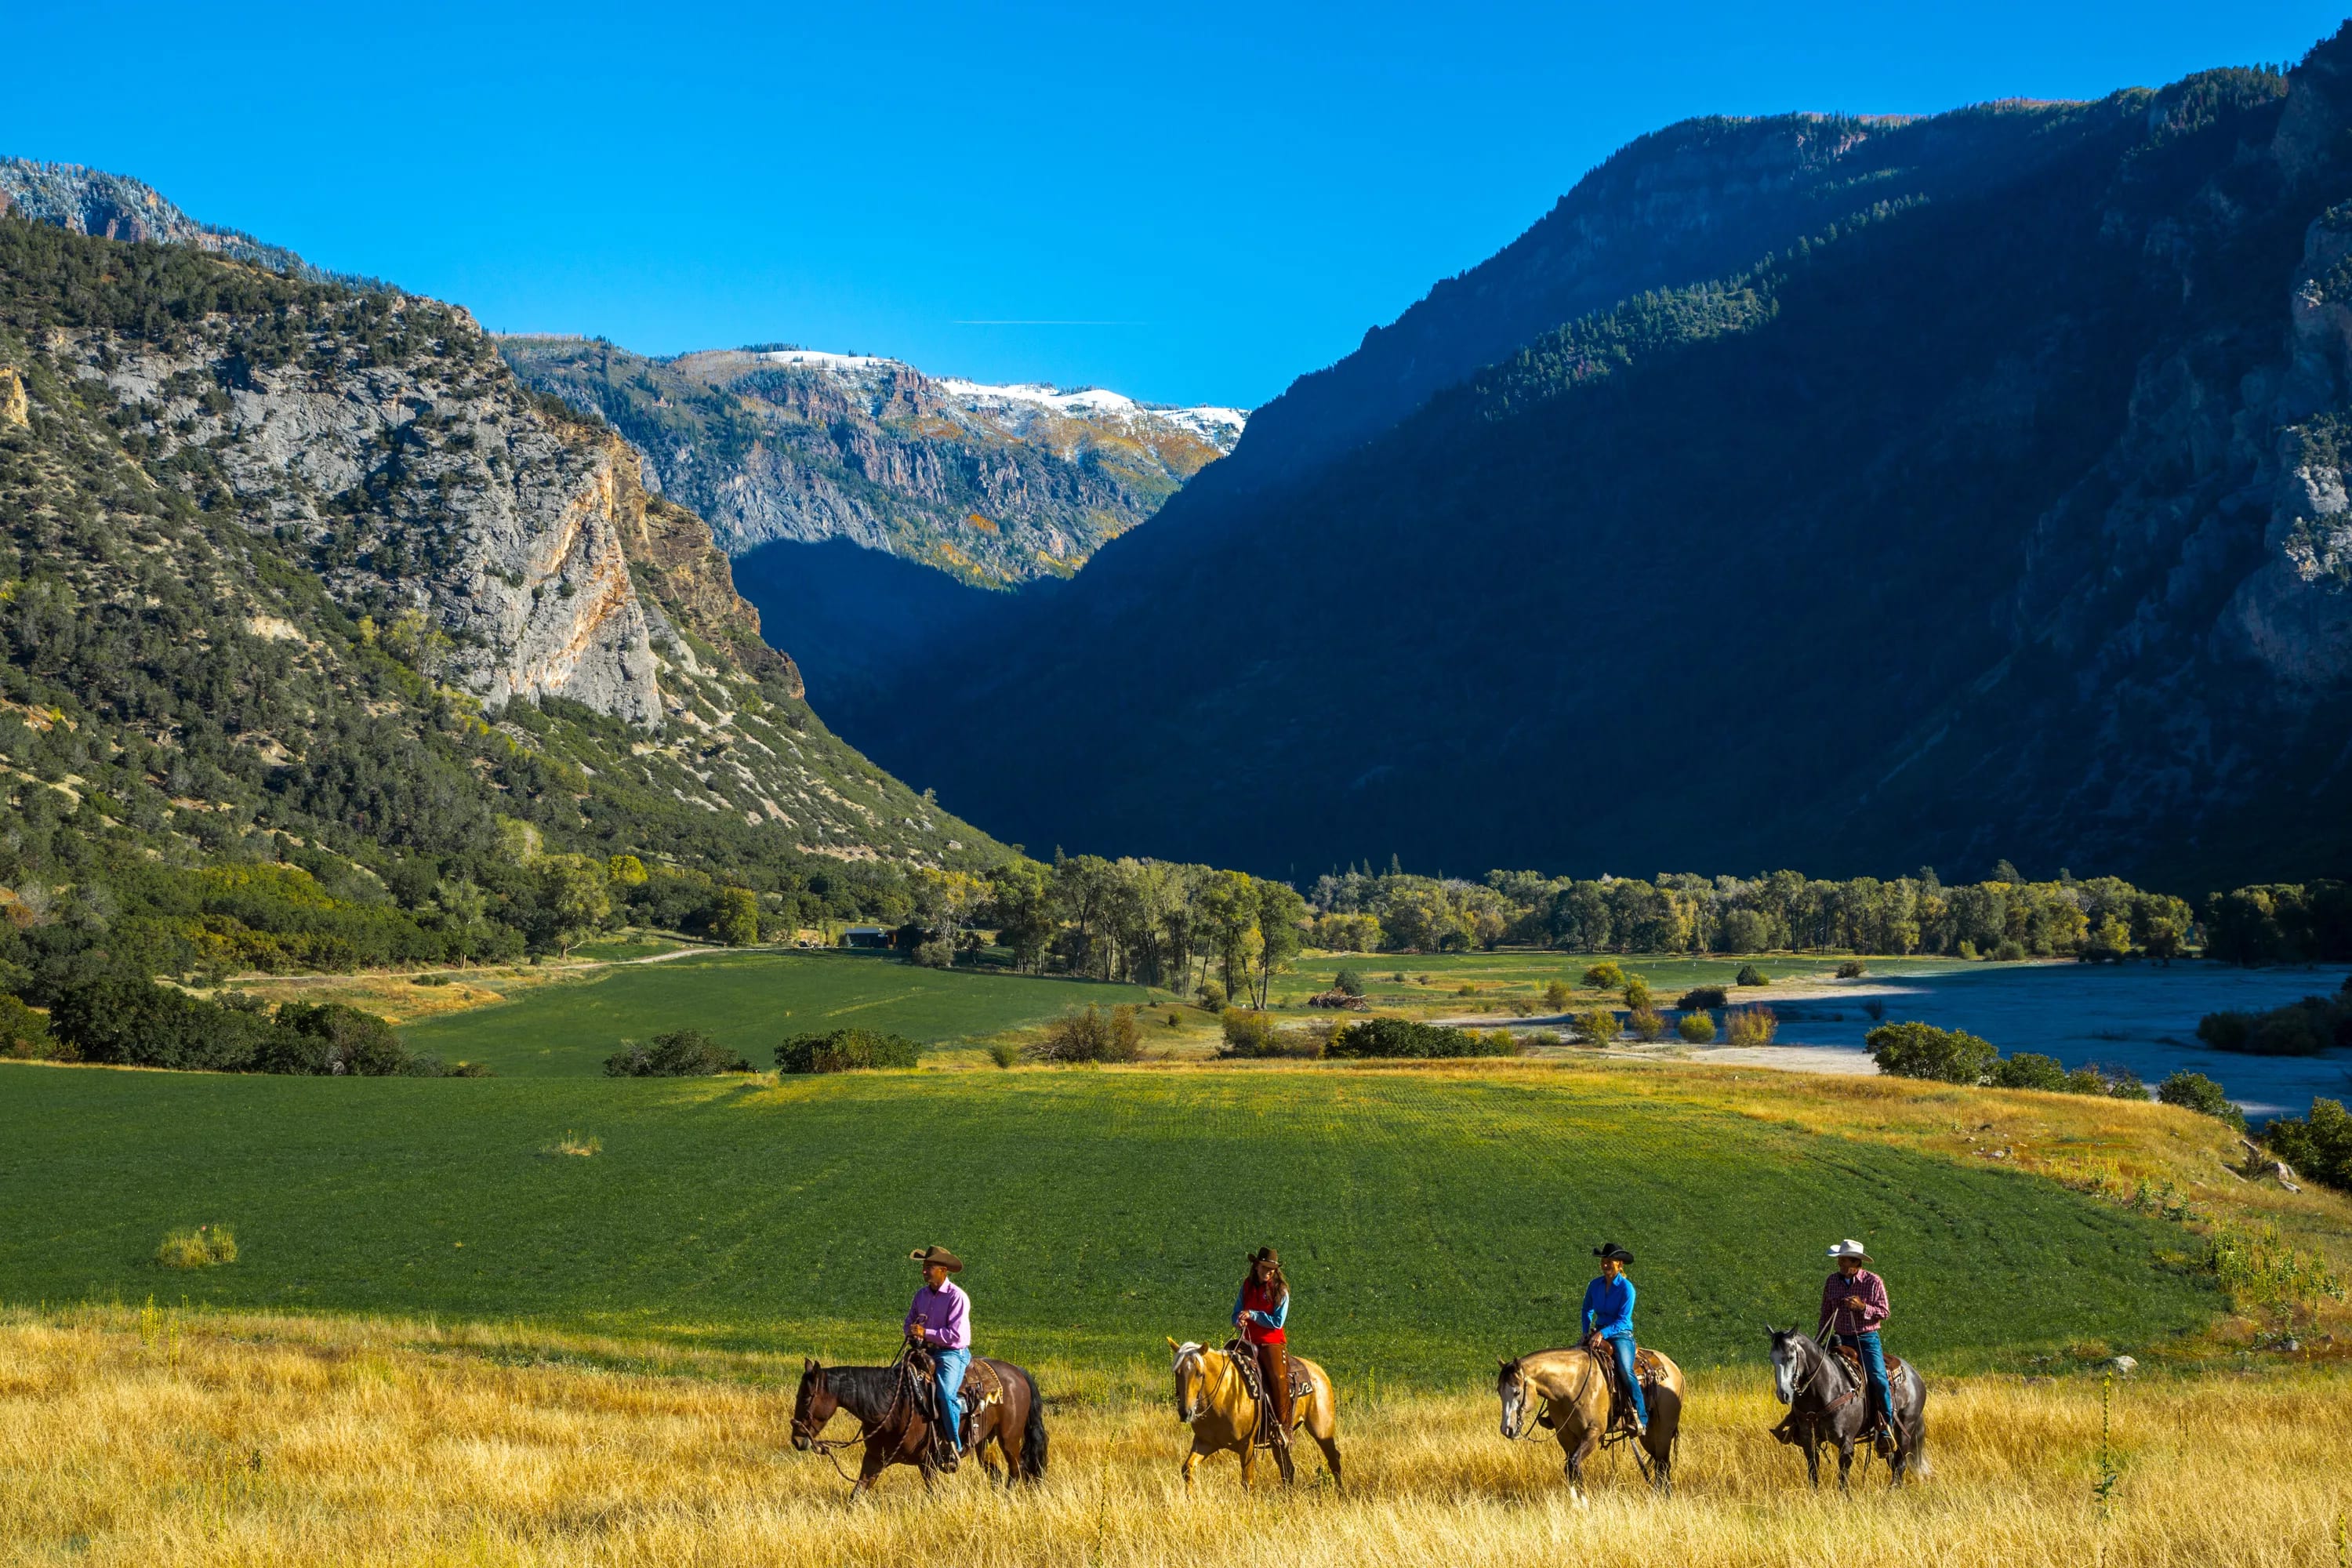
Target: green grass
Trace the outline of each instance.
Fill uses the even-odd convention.
[[[927,1071],[803,1080],[270,1079],[0,1064],[0,1297],[17,1303],[157,1298],[237,1307],[489,1319],[868,1360],[887,1356],[912,1279],[907,1250],[938,1241],[965,1257],[982,1344],[1000,1353],[1122,1369],[1159,1356],[1161,1338],[1217,1335],[1247,1247],[1280,1246],[1296,1289],[1295,1340],[1346,1377],[1456,1386],[1489,1376],[1493,1355],[1568,1340],[1598,1240],[1634,1248],[1643,1336],[1694,1366],[1755,1359],[1765,1321],[1811,1321],[1830,1240],[1868,1237],[1894,1289],[1895,1348],[1945,1369],[2006,1363],[2075,1341],[2142,1348],[2210,1321],[2220,1302],[2210,1280],[2158,1260],[2190,1244],[2179,1230],[2019,1173],[1817,1135],[1640,1091],[1641,1078],[1520,1068],[1484,1074],[1347,1070]],[[168,1276],[149,1261],[167,1228],[203,1222],[233,1224],[243,1253],[234,1267]],[[568,1129],[603,1141],[592,1159],[543,1153]]]
[[[410,1025],[402,1033],[412,1047],[455,1060],[481,1060],[501,1076],[594,1076],[623,1037],[643,1039],[679,1027],[699,1028],[763,1068],[772,1067],[774,1047],[789,1035],[855,1026],[903,1034],[928,1043],[971,1038],[1042,1022],[1070,1006],[1146,1001],[1140,987],[984,972],[939,972],[908,964],[879,953],[714,953],[608,971],[591,980],[553,984],[499,1005]]]
[[[1641,974],[1664,1005],[1696,985],[1731,986],[1739,969],[1752,962],[1776,982],[1827,981],[1844,954],[1696,956],[1574,954],[1530,949],[1430,955],[1317,953],[1301,956],[1293,974],[1278,977],[1273,994],[1300,1000],[1329,984],[1339,969],[1353,968],[1366,979],[1368,998],[1378,1007],[1440,1014],[1475,1012],[1479,1002],[1534,1001],[1549,981],[1559,980],[1580,991],[1584,971],[1603,960],[1615,963],[1629,975]],[[1931,956],[1865,959],[1870,975],[1924,974],[1972,966],[1967,961]],[[1773,990],[1748,988],[1735,992],[1734,1001],[1770,1001]],[[1478,994],[1465,998],[1455,993],[1465,984],[1478,987]]]

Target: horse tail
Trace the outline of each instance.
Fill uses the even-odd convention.
[[[1910,1438],[1911,1451],[1906,1466],[1910,1472],[1923,1478],[1933,1473],[1927,1451],[1927,1420],[1924,1384]]]
[[[1022,1447],[1022,1461],[1024,1473],[1032,1479],[1042,1479],[1046,1471],[1048,1460],[1048,1439],[1043,1410],[1043,1402],[1033,1374],[1024,1368],[1020,1370],[1028,1390],[1028,1410]]]

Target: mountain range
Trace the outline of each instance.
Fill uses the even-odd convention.
[[[1052,593],[1017,595],[950,624],[884,680],[845,694],[834,718],[876,755],[980,819],[1033,843],[1232,859],[1271,873],[1396,856],[1423,868],[1519,863],[1591,874],[1691,862],[1979,874],[1998,859],[2174,881],[2306,874],[2352,859],[2352,535],[2345,501],[2352,350],[2352,37],[2337,35],[2292,69],[2221,69],[2088,102],[2003,102],[1916,119],[1802,115],[1687,121],[1632,143],[1591,174],[1524,236],[1255,415],[1236,449]]]

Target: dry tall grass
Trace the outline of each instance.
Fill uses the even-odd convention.
[[[155,1565],[240,1563],[825,1564],[1419,1563],[1812,1564],[1832,1554],[1927,1568],[2007,1564],[2317,1564],[2336,1561],[2335,1533],[2351,1503],[2352,1382],[2339,1369],[2119,1384],[2114,1408],[2115,1494],[2104,1524],[2096,1500],[2102,1394],[2096,1382],[1980,1379],[1937,1385],[1931,1479],[1893,1495],[1878,1468],[1851,1500],[1803,1489],[1797,1458],[1762,1435],[1775,1410],[1760,1376],[1696,1377],[1676,1498],[1654,1500],[1624,1461],[1601,1464],[1588,1508],[1565,1497],[1552,1446],[1502,1442],[1492,1400],[1465,1394],[1342,1401],[1351,1489],[1237,1498],[1231,1461],[1207,1466],[1199,1495],[1187,1500],[1175,1478],[1181,1437],[1161,1390],[1139,1371],[1121,1388],[1085,1377],[1086,1407],[1055,1411],[1052,1478],[1036,1492],[1007,1500],[969,1470],[927,1499],[911,1472],[895,1472],[877,1502],[851,1510],[827,1463],[788,1447],[791,1363],[645,1348],[670,1374],[610,1370],[630,1348],[569,1341],[542,1347],[569,1364],[534,1364],[527,1342],[487,1330],[437,1333],[413,1326],[88,1311],[0,1319],[0,1556],[10,1562]]]

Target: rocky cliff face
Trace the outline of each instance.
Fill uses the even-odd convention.
[[[793,350],[718,351],[658,361],[579,338],[502,338],[503,353],[527,383],[607,420],[645,455],[653,483],[707,519],[729,553],[740,555],[768,542],[844,540],[926,563],[975,586],[1003,586],[1073,574],[1100,545],[1150,516],[1183,482],[1232,447],[1247,418],[1240,410],[1159,408],[1097,389],[1068,393],[1044,386],[990,386],[930,376],[898,361]]]
[[[49,687],[139,737],[121,745],[182,747],[226,732],[238,767],[268,759],[250,785],[297,794],[389,768],[377,730],[408,725],[432,765],[475,771],[442,808],[452,819],[520,814],[550,833],[688,858],[709,869],[808,855],[935,865],[998,853],[989,840],[876,770],[817,723],[791,658],[770,647],[701,520],[644,487],[638,454],[614,433],[520,386],[488,339],[462,310],[395,291],[324,286],[164,246],[108,243],[0,218],[0,612],[25,668],[0,675],[37,707]],[[180,665],[191,636],[208,647],[222,689]],[[170,668],[118,668],[144,653],[108,651],[76,668],[69,647],[152,650]]]

